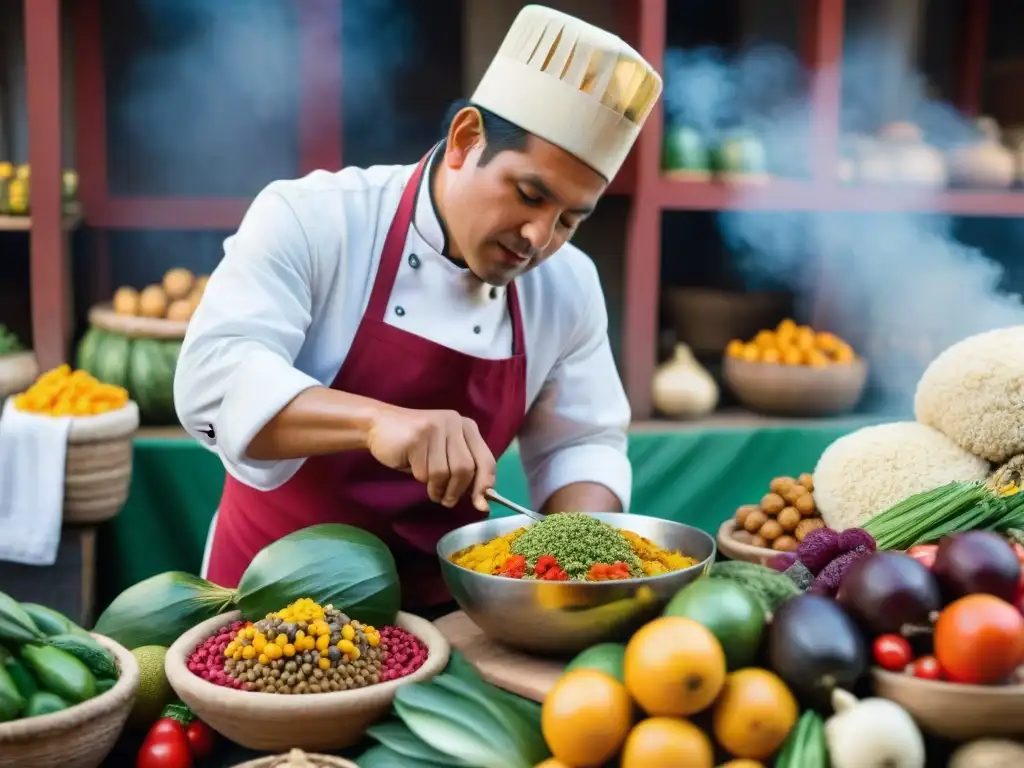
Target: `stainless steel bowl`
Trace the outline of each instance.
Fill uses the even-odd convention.
[[[496,641],[540,655],[563,655],[575,653],[599,642],[622,640],[659,613],[681,588],[706,573],[715,558],[716,544],[712,536],[695,527],[663,519],[630,514],[596,513],[594,517],[615,527],[634,532],[651,540],[664,549],[678,551],[697,560],[697,564],[687,569],[644,578],[602,582],[549,582],[534,580],[519,580],[478,573],[453,564],[449,558],[460,550],[534,523],[523,516],[503,517],[466,525],[445,535],[436,545],[444,579],[456,602],[487,636]]]

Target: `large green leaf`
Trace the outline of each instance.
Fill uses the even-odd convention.
[[[369,749],[358,758],[359,768],[450,768],[454,763],[436,763],[415,759],[380,744]]]
[[[437,750],[422,740],[401,721],[392,719],[371,726],[367,731],[367,735],[376,740],[393,752],[397,753],[410,759],[433,765],[448,766],[452,768],[472,768],[471,765]]]
[[[121,593],[100,616],[94,627],[95,632],[106,636],[130,649],[151,645],[169,646],[183,633],[201,622],[232,609],[233,593],[193,575],[182,572],[165,572],[135,584]]]
[[[281,609],[299,598],[310,598],[323,605],[330,604],[359,621],[376,626],[392,625],[400,605],[401,595],[396,563],[388,547],[376,536],[358,528],[341,524],[322,524],[297,531],[270,544],[258,553],[242,576],[237,592],[237,604],[246,619],[257,620]]]

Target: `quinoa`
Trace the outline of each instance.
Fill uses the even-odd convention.
[[[562,569],[573,579],[583,578],[593,564],[623,562],[628,566],[632,577],[642,577],[644,573],[641,562],[626,539],[613,527],[584,513],[561,513],[551,515],[544,520],[533,525],[512,544],[511,553],[524,556],[532,568],[542,555],[553,555]]]

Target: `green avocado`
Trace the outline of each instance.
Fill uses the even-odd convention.
[[[607,674],[620,682],[624,680],[623,669],[624,665],[625,645],[616,643],[602,643],[591,647],[579,653],[569,664],[566,669],[566,673],[578,669],[593,669]]]
[[[718,640],[724,651],[729,671],[751,666],[759,650],[766,624],[764,610],[754,595],[738,583],[717,579],[701,578],[685,587],[673,597],[664,610],[664,616],[688,618],[705,626]]]

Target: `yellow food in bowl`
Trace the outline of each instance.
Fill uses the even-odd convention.
[[[726,356],[744,361],[821,368],[839,364],[851,364],[856,358],[856,354],[848,342],[829,332],[817,331],[807,325],[797,325],[792,319],[784,319],[775,329],[759,331],[751,340],[734,339],[727,345]]]

